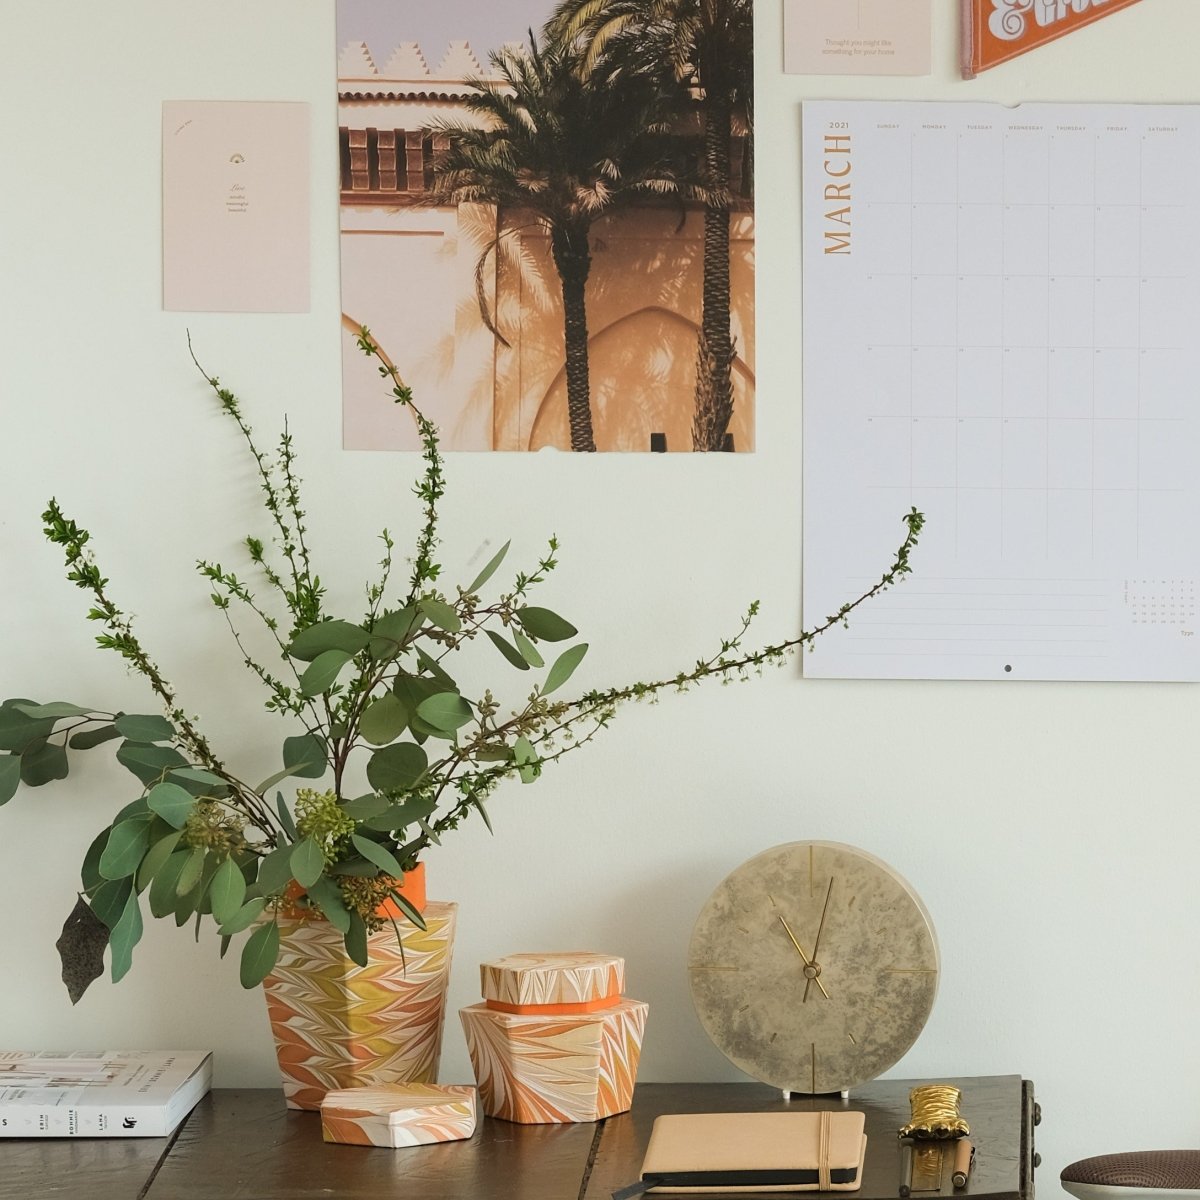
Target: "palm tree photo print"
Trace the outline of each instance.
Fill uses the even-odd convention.
[[[750,451],[754,449],[754,223],[752,177],[752,0],[337,0],[344,410],[344,445],[350,449],[418,449],[416,425],[382,400],[378,367],[356,345],[363,326],[452,450]]]

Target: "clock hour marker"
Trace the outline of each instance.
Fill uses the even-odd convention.
[[[911,968],[897,967],[888,967],[884,969],[885,973],[920,974],[937,974],[936,969],[915,967]]]
[[[740,972],[744,969],[739,966],[711,964],[693,964],[688,969],[692,971]]]
[[[853,1035],[847,1032],[847,1037],[852,1044],[857,1045],[857,1042]]]
[[[812,1078],[812,1085],[811,1090],[814,1095],[817,1092],[816,1081],[816,1052],[815,1043],[811,1043],[811,1050]]]

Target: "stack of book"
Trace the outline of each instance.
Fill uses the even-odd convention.
[[[212,1053],[193,1051],[115,1052],[38,1052],[0,1051],[0,1137],[136,1137],[169,1135],[212,1086]]]

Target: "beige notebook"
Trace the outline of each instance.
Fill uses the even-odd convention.
[[[807,1191],[854,1191],[860,1187],[866,1143],[863,1112],[839,1111],[668,1115],[655,1119],[639,1183],[614,1194],[620,1200],[628,1200],[647,1193],[735,1193]]]

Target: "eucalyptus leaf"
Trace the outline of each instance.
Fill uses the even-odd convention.
[[[541,689],[541,694],[545,696],[551,694],[567,682],[586,654],[588,649],[588,643],[580,643],[565,651],[562,655],[558,657],[551,668]]]
[[[116,759],[144,784],[154,784],[164,779],[168,772],[189,767],[187,759],[174,748],[127,740],[117,749]]]
[[[452,732],[474,719],[474,711],[468,701],[456,692],[444,692],[429,697],[418,705],[417,714],[422,720],[439,731]]]
[[[292,815],[281,792],[276,792],[276,808],[283,829],[293,841],[298,840],[299,835]]]
[[[114,724],[105,723],[96,728],[83,730],[72,735],[69,740],[68,744],[71,749],[84,750],[90,749],[121,736],[120,732]]]
[[[322,777],[328,769],[328,761],[325,743],[318,737],[311,733],[286,738],[283,743],[282,755],[284,764],[294,777],[315,779]]]
[[[99,887],[90,900],[90,906],[94,914],[111,930],[119,920],[133,891],[133,881],[129,877],[119,880],[107,881]]]
[[[57,744],[41,741],[35,741],[26,747],[20,757],[20,775],[22,782],[31,787],[42,786],[50,782],[66,778],[69,772],[69,764],[65,749]]]
[[[217,775],[202,768],[186,766],[171,770],[169,778],[173,781],[178,782],[194,795],[204,795],[216,798],[224,796],[228,791],[228,785]]]
[[[487,636],[510,664],[519,670],[526,671],[530,669],[530,663],[523,654],[505,639],[491,630],[485,630]]]
[[[114,817],[112,824],[114,825],[128,819],[139,816],[150,817],[150,812],[147,800],[147,796],[143,795],[123,806]]]
[[[312,697],[324,692],[334,685],[338,675],[347,664],[352,661],[352,655],[342,650],[332,649],[324,652],[314,659],[300,677],[300,691],[306,697]]]
[[[513,747],[513,755],[514,761],[518,767],[518,772],[522,782],[527,784],[535,781],[540,775],[540,762],[536,752],[526,737],[520,736],[515,741]]]
[[[288,647],[288,656],[302,661],[313,662],[332,650],[350,657],[367,647],[371,636],[361,627],[342,620],[327,620],[309,627],[299,633]]]
[[[409,711],[409,729],[417,740],[438,735],[438,731],[421,719],[416,711],[420,703],[431,696],[446,690],[434,680],[401,672],[393,682],[393,690],[400,700],[405,703]]]
[[[191,861],[194,851],[190,848],[183,848],[173,852],[162,867],[157,870],[149,887],[148,900],[151,913],[155,918],[162,918],[174,912],[178,897],[177,886],[184,867]]]
[[[578,630],[563,618],[546,608],[527,606],[517,610],[517,615],[525,631],[532,637],[552,642],[566,640],[577,635]]]
[[[350,919],[349,926],[344,935],[344,943],[347,955],[354,963],[361,967],[367,966],[369,960],[368,951],[367,931],[364,921],[358,913],[351,911],[349,915]]]
[[[455,609],[450,605],[431,596],[427,596],[421,599],[418,603],[419,610],[432,624],[445,631],[455,633],[461,631],[461,621]]]
[[[136,877],[136,890],[141,891],[150,886],[157,873],[166,865],[179,843],[181,832],[177,830],[154,841],[138,866]]]
[[[150,810],[156,813],[176,829],[182,829],[186,822],[188,816],[196,805],[196,801],[191,794],[178,784],[173,782],[164,782],[155,785],[146,796],[146,802]]]
[[[61,975],[73,1005],[77,1003],[91,983],[104,973],[104,953],[109,943],[109,928],[97,918],[83,898],[79,896],[74,908],[64,924],[56,944],[62,965]]]
[[[342,876],[369,878],[374,878],[378,876],[378,868],[372,863],[360,858],[356,858],[342,861],[326,869],[326,873],[331,876],[344,877]]]
[[[433,796],[410,796],[400,804],[391,805],[382,813],[363,822],[364,826],[370,830],[384,832],[403,828],[426,818],[434,812],[437,806],[437,801]]]
[[[427,928],[423,916],[412,904],[409,900],[398,891],[392,890],[389,894],[391,898],[397,905],[410,922],[423,932]]]
[[[474,593],[489,580],[501,564],[507,554],[512,541],[508,541],[501,548],[490,560],[465,590],[468,593]]]
[[[433,658],[423,649],[418,647],[416,652],[418,664],[423,674],[429,676],[437,686],[437,691],[455,691],[459,690],[454,680],[441,666],[438,661]]]
[[[278,926],[274,921],[262,925],[253,931],[243,947],[240,963],[240,980],[243,987],[248,989],[258,986],[271,972],[277,963],[280,946],[280,935]]]
[[[543,657],[529,638],[519,628],[513,627],[513,638],[518,650],[529,665],[535,668],[542,668],[545,664]]]
[[[386,847],[359,834],[352,834],[351,839],[354,846],[363,857],[375,865],[386,874],[399,879],[404,875],[403,868],[393,855]]]
[[[381,792],[405,790],[415,785],[425,773],[428,765],[428,757],[422,748],[411,742],[394,743],[376,751],[368,762],[366,770],[368,780],[373,788]]]
[[[364,739],[373,745],[380,746],[391,743],[402,734],[408,723],[408,708],[393,692],[387,692],[371,703],[364,712],[360,721],[359,729]]]
[[[21,782],[21,760],[19,755],[7,754],[0,757],[0,806],[8,802],[15,794]]]
[[[177,878],[175,890],[177,899],[188,895],[200,881],[203,874],[205,862],[205,850],[200,847],[193,847]]]
[[[312,837],[307,837],[292,848],[289,860],[292,877],[305,889],[310,889],[322,875],[325,863],[324,856],[320,848]]]
[[[103,883],[103,878],[99,872],[99,860],[106,846],[111,826],[102,831],[94,838],[85,855],[81,869],[81,880],[84,891],[90,895]]]
[[[130,969],[133,949],[141,938],[143,931],[143,923],[137,893],[131,891],[122,914],[116,925],[112,928],[109,942],[111,953],[111,976],[114,983],[119,982]]]
[[[249,900],[220,927],[220,933],[224,936],[229,936],[243,931],[255,922],[265,909],[267,902],[265,898],[260,897]]]
[[[195,910],[198,917],[203,914],[209,914],[212,910],[212,901],[211,886],[220,867],[226,859],[221,857],[216,851],[208,851],[205,856],[203,867],[195,899]],[[197,921],[197,931],[199,927],[199,921]]]
[[[144,817],[137,817],[117,823],[109,834],[105,848],[100,858],[99,871],[104,878],[110,880],[119,880],[134,874],[149,847],[149,821]]]
[[[370,793],[361,797],[345,802],[340,805],[343,812],[357,821],[366,820],[379,815],[388,809],[390,803],[386,797],[374,793]]]
[[[405,640],[421,623],[421,618],[414,607],[409,606],[383,615],[374,623],[369,644],[369,652],[374,660],[388,661],[396,657],[403,647]]]
[[[263,894],[270,896],[281,894],[293,878],[290,858],[293,847],[288,843],[274,849],[262,858],[258,866],[257,883]]]
[[[154,715],[136,715],[122,714],[113,723],[119,733],[131,741],[149,743],[168,741],[176,735],[175,727],[165,717]]]
[[[26,717],[37,720],[57,720],[65,717],[80,716],[90,716],[94,710],[64,701],[56,701],[45,704],[37,704],[30,702],[17,702],[12,706]]]
[[[340,890],[337,885],[323,875],[308,890],[309,898],[315,902],[333,927],[343,934],[350,928],[350,912],[345,906]]]
[[[226,858],[216,870],[208,891],[209,900],[213,917],[222,926],[239,912],[243,904],[246,888],[245,879],[232,858]]]
[[[489,832],[494,834],[494,831],[491,820],[482,797],[473,794],[471,801],[479,813],[485,824]]]
[[[18,699],[4,701],[0,708],[0,751],[20,753],[32,742],[45,738],[52,732],[55,724],[54,719],[46,720],[32,720],[16,706],[36,706],[34,701]]]

